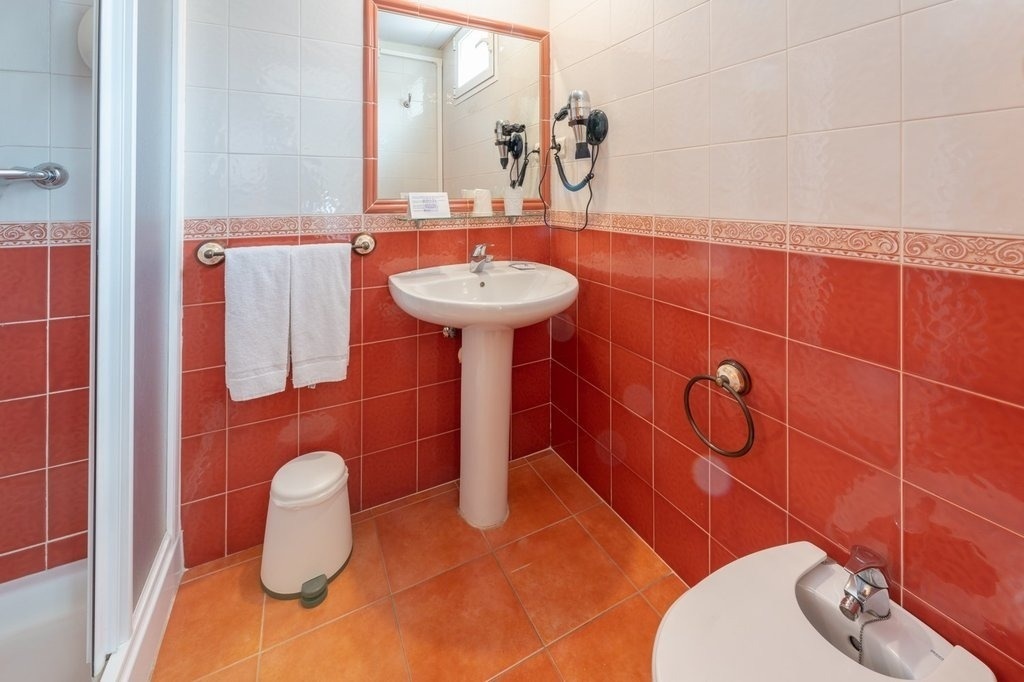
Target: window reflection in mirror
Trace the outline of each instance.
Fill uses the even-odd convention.
[[[478,188],[489,189],[495,198],[502,198],[510,184],[510,171],[501,167],[494,131],[497,119],[525,125],[526,147],[523,153],[544,142],[540,138],[540,44],[536,41],[407,15],[378,11],[377,143],[377,198],[394,200],[407,191],[447,191],[452,199],[462,198],[465,192]],[[526,197],[536,197],[540,167],[536,155],[532,155],[523,184]]]

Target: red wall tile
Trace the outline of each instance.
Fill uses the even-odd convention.
[[[270,484],[264,483],[228,493],[226,497],[226,552],[230,554],[263,543],[269,504]]]
[[[900,286],[898,266],[893,264],[798,254],[791,254],[789,258],[789,334],[794,339],[895,368],[898,363]]]
[[[653,420],[653,365],[651,360],[638,355],[617,345],[612,344],[611,349],[611,396],[631,411],[647,420]]]
[[[1024,405],[1024,383],[1004,380],[1008,376],[1021,376],[1024,372],[1024,353],[1014,352],[1024,335],[1024,317],[1020,313],[1021,302],[1024,298],[1024,279],[1013,279],[957,272],[906,267],[904,271],[905,302],[904,323],[904,368],[907,372]]]
[[[44,247],[24,247],[22,248],[0,248],[0,290],[4,294],[0,299],[0,324],[14,322],[47,319],[47,257],[48,249]]]
[[[707,374],[710,370],[708,354],[709,320],[707,315],[655,301],[653,308],[653,360],[679,374],[690,377],[700,374]]]
[[[778,334],[785,334],[786,296],[786,253],[779,251],[727,246],[712,243],[710,250],[710,311],[712,315],[765,331]]]
[[[458,262],[469,258],[475,245],[482,243],[487,244],[487,253],[494,256],[494,260],[510,260],[512,252],[512,227],[500,227],[498,228],[469,228],[464,243],[465,249],[464,253],[460,254],[458,259],[445,261],[447,263]],[[421,240],[421,252],[424,247]],[[421,254],[421,267],[423,267]],[[439,234],[447,234],[448,231]]]
[[[610,340],[648,359],[653,357],[653,303],[649,297],[640,296],[616,289],[612,289],[610,295],[611,316],[617,321],[611,328]]]
[[[92,247],[84,245],[54,247],[49,250],[50,268],[49,280],[50,284],[49,300],[50,318],[60,317],[85,316],[90,314],[91,278],[91,267]]]
[[[1024,622],[1017,602],[1024,591],[1024,574],[1019,570],[1024,564],[1024,538],[953,506],[910,485],[904,485],[905,519],[904,547],[905,557],[904,583],[907,589],[942,612],[955,616],[957,621],[1018,661],[1024,660]]]
[[[786,513],[714,465],[710,473],[711,485],[710,525],[712,537],[737,556],[742,556],[762,549],[786,543],[787,534]]]
[[[578,335],[578,373],[580,378],[605,392],[611,392],[611,345],[609,341],[599,336],[581,330]]]
[[[512,371],[512,390],[511,409],[513,413],[546,404],[551,401],[551,364],[549,359],[539,361],[514,367]]]
[[[543,226],[520,225],[513,228],[511,232],[511,247],[513,260],[538,262],[547,264],[550,260],[550,230]]]
[[[643,480],[627,466],[613,455],[611,466],[611,507],[650,545],[654,545],[654,529],[653,490],[650,484]]]
[[[380,451],[367,455],[363,459],[363,476],[362,487],[363,505],[368,508],[415,492],[417,488],[416,443],[409,443],[398,447]]]
[[[357,402],[299,413],[299,428],[298,449],[300,454],[317,451],[325,451],[334,452],[346,459],[360,456],[362,451],[361,440],[361,405]]]
[[[711,459],[720,468],[779,506],[785,507],[786,498],[787,448],[786,429],[784,424],[755,410],[751,410],[755,436],[753,445],[746,455],[734,458],[722,456],[712,452]],[[748,437],[748,429],[740,408],[732,398],[723,394],[716,389],[712,394],[709,436],[712,442],[724,449],[736,451],[745,445]]]
[[[364,398],[368,398],[414,388],[417,384],[417,357],[418,341],[416,337],[409,337],[401,339],[365,344],[362,349],[363,356],[362,379],[363,383],[362,394]]]
[[[421,439],[418,444],[417,472],[419,489],[427,489],[451,481],[455,480],[459,477],[460,457],[460,431],[456,430]]]
[[[351,346],[350,350],[347,377],[344,381],[320,383],[313,387],[299,388],[299,409],[303,411],[342,404],[359,400],[362,395],[362,346]]]
[[[456,380],[422,387],[418,391],[418,437],[423,438],[459,429],[461,412],[461,380]]]
[[[58,465],[86,459],[89,451],[89,424],[90,392],[88,388],[49,394],[48,415],[48,462],[50,466]]]
[[[185,503],[226,492],[226,431],[219,431],[181,439],[181,500]]]
[[[606,339],[610,338],[610,303],[611,289],[603,284],[580,280],[577,303],[578,308],[578,324],[580,328],[598,335]]]
[[[47,447],[47,396],[37,397],[0,402],[0,439],[3,443],[3,448],[0,452],[0,477],[42,468],[46,467]]]
[[[363,400],[363,450],[367,454],[416,440],[417,391],[412,390],[375,398]]]
[[[708,243],[673,239],[655,238],[652,269],[653,283],[653,297],[657,300],[705,313],[709,311],[709,258],[710,248]]]
[[[87,470],[89,417],[90,295],[91,246],[77,246],[0,248],[0,350],[0,437],[5,445],[0,451],[0,512],[5,520],[0,535],[0,583],[84,557],[87,519]]]
[[[513,459],[535,453],[549,447],[551,436],[549,405],[547,404],[520,412],[511,415],[509,456]]]
[[[650,422],[638,416],[616,401],[612,401],[611,410],[611,452],[646,483],[651,485],[652,479],[653,455],[653,428]]]
[[[363,340],[367,342],[387,340],[402,337],[411,336],[417,333],[417,320],[401,310],[393,300],[387,287],[377,287],[363,290],[363,328],[362,332]]]
[[[751,406],[776,419],[785,419],[785,403],[787,376],[786,365],[786,343],[784,338],[712,318],[710,328],[710,351],[711,375],[715,374],[718,364],[723,360],[732,358],[739,361],[747,370],[751,377],[750,392],[744,398]]]
[[[209,304],[185,306],[183,312],[183,334],[182,367],[185,371],[225,365],[225,315],[223,302]]]
[[[596,230],[585,230],[578,233],[578,246],[579,278],[608,285],[610,281],[610,233]]]
[[[610,283],[613,288],[627,291],[647,298],[652,297],[653,240],[650,236],[614,232],[610,238]]]
[[[579,475],[609,504],[611,500],[611,464],[612,456],[606,448],[580,428],[578,442]]]
[[[795,343],[790,343],[789,418],[792,426],[849,453],[892,472],[898,471],[899,449],[899,376],[896,372],[847,357]]]
[[[41,470],[0,479],[0,516],[5,520],[0,526],[0,554],[5,553],[44,541],[46,532],[46,474]]]
[[[182,373],[182,402],[181,435],[184,437],[223,429],[226,425],[226,409],[227,393],[223,368],[211,369]]]
[[[1021,455],[1021,432],[1024,427],[1024,409],[909,376],[904,377],[905,442],[904,476],[906,480],[1018,533],[1024,534],[1024,459]]]
[[[655,491],[688,516],[690,520],[706,531],[708,527],[710,476],[710,465],[708,459],[698,455],[661,431],[656,429],[654,433],[653,466],[653,479]],[[662,543],[669,542],[668,538],[663,538]]]
[[[465,231],[459,230],[427,231],[419,233],[419,244],[418,267],[423,268],[462,262],[467,259],[467,236]]]
[[[867,545],[887,558],[890,565],[890,575],[899,580],[898,570],[900,563],[899,505],[900,501],[899,481],[896,477],[836,450],[796,431],[790,431],[789,512],[840,546],[848,548],[856,544]]]
[[[709,555],[709,535],[674,507],[660,495],[655,495],[654,505],[655,521],[654,548],[684,582],[692,586],[708,575]]]
[[[227,462],[227,490],[234,490],[271,480],[275,472],[286,463],[298,455],[298,426],[299,418],[295,415],[232,428],[228,437]]]
[[[34,322],[21,324],[0,325],[0,357],[4,357],[4,362],[0,364],[0,401],[45,393],[47,389],[47,322]]]
[[[513,366],[550,358],[550,338],[548,321],[535,324],[514,330]]]
[[[84,461],[63,466],[49,468],[48,475],[47,505],[48,509],[48,538],[58,538],[86,531],[88,524],[88,483],[89,469],[88,462]]]

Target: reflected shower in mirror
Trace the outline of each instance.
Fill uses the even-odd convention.
[[[404,192],[445,190],[454,201],[475,189],[487,189],[498,200],[512,188],[520,188],[526,198],[536,197],[539,172],[538,154],[529,152],[543,143],[541,120],[541,44],[537,38],[509,35],[474,26],[440,21],[430,17],[377,10],[376,73],[376,195],[368,198],[367,205],[399,199]]]

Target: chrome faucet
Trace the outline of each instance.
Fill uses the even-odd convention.
[[[481,272],[486,264],[493,261],[493,255],[486,254],[487,244],[482,243],[475,245],[473,252],[470,258],[470,272],[475,273]]]
[[[880,618],[886,618],[890,612],[888,581],[885,571],[887,563],[882,556],[868,548],[860,545],[854,545],[851,551],[850,559],[844,567],[850,574],[844,589],[845,593],[839,604],[840,611],[851,621],[856,621],[862,611]]]

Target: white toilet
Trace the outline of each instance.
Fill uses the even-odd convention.
[[[271,596],[282,599],[299,598],[303,606],[314,607],[326,598],[327,584],[340,573],[350,558],[353,546],[347,467],[342,457],[333,452],[319,451],[300,456],[281,467],[272,480],[262,559],[261,578],[263,589]]]

